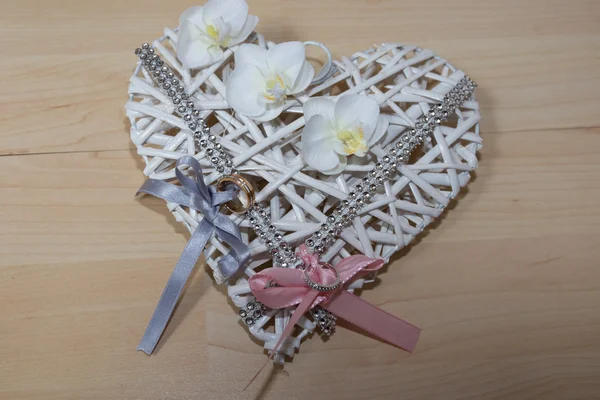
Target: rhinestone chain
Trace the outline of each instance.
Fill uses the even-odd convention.
[[[243,308],[239,310],[238,314],[247,325],[250,326],[254,325],[257,321],[257,320],[261,318],[265,312],[269,311],[269,308],[260,302],[255,298],[254,298],[246,304]]]
[[[177,112],[187,124],[190,130],[194,131],[194,139],[198,149],[203,150],[211,164],[221,176],[238,173],[237,169],[234,168],[232,158],[217,141],[216,136],[211,133],[209,128],[192,101],[182,85],[173,72],[156,53],[155,49],[145,42],[141,47],[136,49],[135,53],[139,58],[142,64],[157,83],[166,93],[176,107]],[[296,255],[292,247],[283,239],[283,235],[272,225],[269,215],[261,205],[256,203],[246,212],[246,216],[260,240],[268,247],[275,263],[281,267],[300,267],[303,263]],[[255,299],[247,304],[239,313],[245,323],[251,327],[266,309],[263,305],[253,310],[246,309],[251,304],[255,305],[258,303]],[[328,320],[327,329],[320,325],[323,334],[330,335],[335,325],[335,316],[317,306],[320,311],[319,315]]]
[[[144,66],[158,84],[166,93],[171,99],[176,108],[177,112],[187,124],[190,130],[194,131],[194,138],[198,148],[206,153],[208,159],[212,165],[220,175],[228,175],[238,172],[233,167],[233,163],[231,157],[222,147],[222,145],[216,142],[216,136],[210,133],[210,129],[206,124],[203,118],[200,117],[200,111],[196,109],[193,101],[189,99],[189,95],[185,93],[185,89],[172,71],[160,58],[149,44],[144,43],[141,48],[136,49],[135,53],[137,54]]]
[[[212,134],[204,119],[200,117],[200,111],[196,108],[194,103],[185,92],[184,88],[171,70],[160,58],[148,43],[144,43],[141,48],[136,49],[136,53],[153,78],[172,100],[177,112],[183,119],[194,133],[194,138],[198,149],[204,151],[209,161],[221,176],[239,173],[234,167],[232,159],[229,153],[223,149],[221,144],[217,142],[216,136]],[[283,235],[275,231],[275,227],[271,225],[270,217],[259,204],[255,204],[246,214],[260,239],[268,246],[272,254],[289,254],[291,246],[283,240]],[[280,265],[290,260],[281,258],[276,258]],[[269,235],[261,230],[263,226],[268,227]],[[274,235],[276,240],[270,239]]]

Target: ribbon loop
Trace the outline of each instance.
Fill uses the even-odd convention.
[[[270,268],[253,275],[249,280],[249,286],[254,296],[262,303],[271,308],[283,308],[298,305],[273,351],[269,358],[272,358],[301,316],[310,309],[320,304],[323,308],[391,344],[411,352],[414,348],[420,333],[420,329],[368,303],[345,290],[344,285],[350,281],[364,276],[381,268],[385,260],[369,258],[363,255],[356,255],[347,258],[338,263],[335,267],[342,283],[339,289],[329,292],[319,291],[308,286],[304,278],[304,271],[300,270],[279,268]],[[332,279],[332,273],[321,265],[317,255],[308,252],[304,245],[298,248],[297,254],[304,261],[304,267],[314,280],[326,284]]]
[[[231,277],[243,266],[250,257],[250,252],[247,245],[243,243],[239,229],[229,218],[219,212],[219,206],[233,199],[237,193],[233,188],[219,193],[212,187],[207,187],[203,179],[201,166],[196,159],[190,156],[183,156],[177,160],[175,174],[182,186],[173,185],[163,181],[150,179],[144,183],[138,192],[148,194],[199,211],[203,217],[183,251],[170,277],[138,348],[147,354],[151,354],[155,348],[172,314],[181,293],[198,259],[209,240],[215,235],[231,247],[230,252],[222,257],[219,263],[219,270],[225,278]],[[193,177],[189,177],[179,168],[185,165],[189,166]]]
[[[309,286],[305,280],[303,270],[280,268],[269,268],[250,277],[249,286],[254,296],[263,304],[276,309],[298,305],[265,363],[246,386],[246,388],[253,382],[291,333],[298,320],[309,310],[319,305],[333,314],[363,329],[382,340],[410,352],[414,350],[420,333],[420,329],[398,318],[346,291],[343,285],[353,279],[359,278],[382,267],[385,260],[369,258],[363,255],[354,255],[343,260],[335,266],[342,284],[338,289],[331,291],[321,291]],[[304,268],[312,280],[327,285],[331,279],[335,279],[334,274],[320,263],[317,255],[308,251],[302,244],[296,252],[304,264]]]

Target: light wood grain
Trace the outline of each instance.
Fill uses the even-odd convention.
[[[395,258],[373,289],[363,290],[362,297],[424,328],[417,351],[412,356],[343,327],[326,344],[316,337],[302,345],[302,350],[284,370],[263,374],[255,385],[242,394],[241,389],[264,360],[263,351],[246,335],[224,295],[201,266],[190,284],[156,355],[150,358],[134,350],[187,236],[158,200],[132,198],[142,180],[141,165],[129,141],[123,108],[129,76],[135,63],[132,48],[161,34],[163,26],[172,26],[191,1],[148,2],[142,1],[4,0],[0,12],[0,82],[0,123],[0,399],[482,399],[595,399],[600,398],[600,245],[600,2],[593,0],[468,0],[446,1],[250,0],[250,7],[261,19],[258,29],[274,41],[315,39],[327,43],[338,57],[381,41],[399,41],[431,48],[470,74],[481,85],[477,95],[482,104],[484,147],[475,180],[435,227]]]

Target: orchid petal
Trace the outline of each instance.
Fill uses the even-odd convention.
[[[238,34],[232,34],[232,35],[229,41],[228,46],[232,46],[243,42],[248,38],[255,28],[259,20],[257,16],[249,15],[248,16],[245,23]]]
[[[203,15],[204,11],[204,7],[200,6],[193,6],[184,11],[180,16],[179,21],[180,26],[187,22],[191,22],[203,31],[206,32],[206,24],[204,21]]]
[[[267,58],[267,62],[272,72],[280,74],[288,89],[293,87],[300,73],[300,71],[305,61],[305,50],[304,45],[300,42],[284,42],[274,46],[268,50]]]
[[[322,115],[315,115],[308,120],[304,128],[301,140],[302,146],[302,157],[308,165],[320,171],[326,170],[330,170],[337,167],[339,163],[339,159],[333,148],[334,141],[331,135],[328,122]]]
[[[189,69],[201,67],[217,61],[223,56],[223,51],[220,52],[220,58],[218,52],[209,52],[210,42],[203,38],[203,32],[195,24],[190,21],[185,21],[180,27],[177,48],[177,56],[184,66]]]
[[[311,98],[306,101],[303,106],[303,110],[305,121],[309,120],[315,115],[321,115],[325,117],[329,125],[333,127],[335,123],[335,101],[330,98],[326,97],[314,97],[316,98]]]
[[[374,132],[370,139],[368,141],[369,146],[373,146],[375,144],[383,137],[387,130],[389,125],[389,121],[387,117],[384,115],[380,115]]]
[[[317,143],[333,149],[335,142],[335,133],[329,123],[323,115],[316,114],[306,121],[302,134],[301,140],[303,148],[306,143]]]
[[[302,66],[300,70],[299,74],[293,86],[289,91],[290,94],[295,94],[300,92],[304,90],[309,86],[315,75],[315,71],[313,66],[309,62],[305,61]]]
[[[284,105],[282,101],[279,103],[267,103],[265,112],[262,114],[254,117],[255,121],[263,122],[270,121],[280,115],[283,110]]]
[[[338,124],[338,129],[343,130],[351,129],[361,125],[364,136],[364,140],[368,143],[373,134],[378,121],[379,113],[379,106],[377,102],[371,98],[363,95],[351,94],[353,95],[344,95],[340,96],[336,104],[335,113],[335,117]]]
[[[243,0],[208,0],[204,6],[203,18],[206,25],[213,25],[215,20],[222,18],[224,22],[228,26],[229,32],[232,36],[237,36],[242,29],[248,16],[248,4]]]
[[[257,67],[261,72],[264,76],[268,73],[268,69],[266,61],[267,50],[257,45],[253,44],[242,44],[235,52],[235,64],[236,68],[245,65],[253,65]]]
[[[347,158],[345,155],[341,155],[337,154],[338,160],[338,165],[333,168],[326,170],[320,171],[324,174],[329,175],[335,175],[340,173],[346,168],[347,164]]]
[[[340,140],[337,139],[337,136],[336,139],[334,143],[334,149],[338,155],[347,155],[346,149],[346,145]]]
[[[231,107],[238,113],[251,117],[259,116],[264,114],[266,110],[266,105],[259,101],[259,96],[265,84],[264,77],[260,71],[255,65],[244,64],[237,67],[230,75],[226,85],[226,100]]]
[[[209,64],[213,64],[223,59],[224,53],[223,49],[217,46],[211,46],[209,48],[208,46],[208,51],[210,58],[210,60]]]

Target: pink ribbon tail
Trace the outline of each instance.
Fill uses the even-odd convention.
[[[384,262],[382,259],[374,259],[361,255],[350,256],[339,262],[334,269],[324,268],[325,264],[319,263],[318,255],[311,253],[302,245],[298,250],[298,254],[304,263],[305,270],[281,268],[269,268],[254,275],[249,280],[250,288],[256,299],[270,308],[283,309],[291,306],[298,305],[267,360],[246,386],[244,390],[249,387],[279,350],[282,344],[289,336],[300,318],[309,310],[318,305],[338,317],[368,332],[377,338],[412,353],[416,346],[421,330],[417,327],[373,305],[346,291],[347,283],[380,269]],[[311,288],[306,279],[325,285],[332,285],[336,278],[339,286],[336,290],[320,292]]]
[[[370,333],[376,337],[405,350],[409,352],[413,352],[418,340],[421,330],[417,327],[373,305],[346,291],[341,291],[339,294],[332,298],[329,302],[321,303],[321,307],[329,311],[338,317],[349,322],[358,327]]]
[[[259,370],[243,389],[244,392],[254,381],[260,374],[279,349],[281,345],[290,335],[296,324],[303,315],[308,311],[319,294],[316,290],[310,290],[303,298],[292,315],[277,343],[273,349],[265,362]]]

